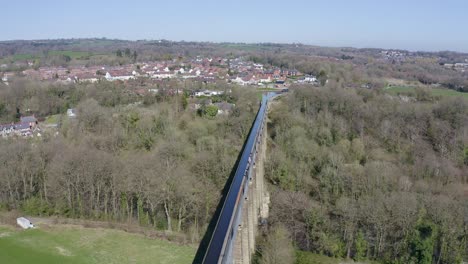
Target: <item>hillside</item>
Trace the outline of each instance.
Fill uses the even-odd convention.
[[[277,229],[286,229],[295,246],[302,250],[342,258],[351,258],[358,261],[368,259],[393,263],[460,263],[467,252],[467,228],[468,196],[465,190],[468,185],[468,139],[466,132],[468,125],[468,103],[463,97],[443,96],[425,100],[406,101],[375,90],[299,87],[274,107],[270,115],[270,148],[265,173],[271,184],[272,199],[269,234]],[[283,239],[282,249],[288,244],[287,239]]]

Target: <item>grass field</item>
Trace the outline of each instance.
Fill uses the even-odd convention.
[[[47,116],[44,122],[47,124],[57,124],[60,118],[60,114],[55,114],[57,115],[53,115]]]
[[[0,226],[0,263],[18,264],[25,263],[51,264],[56,263],[161,263],[175,264],[191,263],[195,253],[195,248],[176,244],[163,240],[154,240],[146,238],[142,235],[128,233],[118,230],[95,228],[86,228],[78,226],[68,226],[62,225],[55,227],[21,231],[7,226]]]
[[[68,56],[72,59],[76,59],[85,58],[91,56],[92,54],[88,52],[76,51],[71,51],[64,50],[60,51],[49,51],[49,54],[52,55],[61,55]]]
[[[33,60],[36,58],[37,58],[37,56],[30,54],[16,54],[12,56],[12,58],[14,61],[18,61]]]
[[[220,45],[226,48],[241,50],[246,51],[255,51],[268,49],[268,47],[257,45],[251,44],[233,43],[226,43]]]
[[[451,97],[463,97],[468,99],[468,93],[464,93],[449,89],[437,88],[428,88],[431,90],[432,96]],[[415,93],[415,87],[401,86],[395,86],[391,87],[387,87],[385,90],[391,94],[406,94]]]

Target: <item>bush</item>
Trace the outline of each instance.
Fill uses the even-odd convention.
[[[22,210],[25,214],[42,216],[43,215],[49,215],[50,209],[47,203],[36,197],[32,197],[23,202],[22,206],[21,207]]]

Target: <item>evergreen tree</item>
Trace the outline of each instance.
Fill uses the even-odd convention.
[[[360,261],[365,259],[366,255],[367,247],[367,241],[366,241],[362,232],[363,231],[359,231],[355,240],[355,254],[354,258],[356,261]]]

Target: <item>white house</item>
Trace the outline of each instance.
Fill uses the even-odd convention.
[[[267,83],[272,82],[272,80],[270,76],[268,75],[265,77],[260,77],[259,82],[262,83]]]
[[[165,71],[163,72],[156,72],[151,75],[151,78],[156,79],[160,79],[171,78],[175,76],[176,75],[170,72],[165,72]]]
[[[36,227],[29,221],[29,220],[23,217],[19,217],[21,218],[17,218],[17,224],[24,229],[28,229]]]
[[[120,75],[112,76],[108,71],[105,76],[105,77],[108,81],[121,80],[123,81],[124,80],[134,79],[134,76],[132,75]]]
[[[67,109],[67,116],[70,118],[74,118],[78,115],[76,115],[76,110],[74,109]]]
[[[196,97],[203,96],[211,97],[212,96],[220,95],[224,94],[224,91],[217,91],[205,90],[203,91],[195,91],[194,94]]]
[[[263,70],[263,65],[261,64],[254,64],[252,65],[256,68],[254,69]]]
[[[90,74],[88,74],[86,75],[76,76],[74,77],[75,81],[82,83],[87,82],[91,83],[95,83],[99,81],[99,78]]]
[[[312,83],[317,81],[317,78],[315,76],[309,75],[307,76],[305,76],[304,81],[307,82]]]
[[[232,82],[236,83],[243,86],[249,83],[248,81],[244,81],[243,78],[242,78],[238,76],[234,79],[232,79]]]

